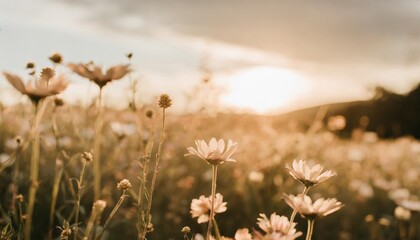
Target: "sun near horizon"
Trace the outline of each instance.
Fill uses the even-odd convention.
[[[245,110],[261,114],[268,114],[272,111],[276,112],[289,109],[295,107],[293,101],[302,96],[310,87],[304,76],[292,70],[270,66],[261,66],[238,71],[223,79],[227,89],[225,94],[221,96],[221,103],[225,106],[239,110]]]

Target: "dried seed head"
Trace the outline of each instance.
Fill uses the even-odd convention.
[[[31,69],[35,68],[35,63],[32,62],[28,62],[26,65],[26,69]]]
[[[105,208],[106,206],[106,202],[102,200],[97,200],[93,205],[93,209],[97,214],[101,214]]]
[[[90,152],[83,152],[82,155],[82,159],[86,161],[86,162],[90,162],[93,161],[93,154]]]
[[[167,108],[171,107],[172,103],[172,101],[168,94],[162,94],[159,99],[158,105],[162,108],[166,109]]]
[[[15,196],[15,199],[19,202],[21,203],[24,202],[24,198],[22,194],[18,194],[20,195]]]
[[[117,188],[121,190],[127,190],[131,188],[132,186],[129,180],[128,179],[124,179],[122,180],[117,184]]]
[[[62,63],[63,59],[62,55],[59,53],[53,53],[53,54],[49,56],[49,61],[50,59],[53,63],[60,64]]]
[[[54,101],[55,106],[59,107],[64,105],[64,100],[60,98],[56,97],[55,96]]]
[[[147,232],[153,232],[154,231],[154,227],[152,223],[148,223],[146,229]]]
[[[185,234],[187,234],[191,232],[191,230],[189,226],[186,226],[182,228],[181,232]]]
[[[66,228],[62,229],[61,233],[61,237],[69,237],[70,236],[72,232],[70,228]]]
[[[146,111],[145,114],[147,118],[152,118],[154,114],[153,110],[150,109]]]

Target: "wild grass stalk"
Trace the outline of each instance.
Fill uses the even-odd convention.
[[[138,220],[144,220],[140,225],[140,230],[138,234],[138,240],[144,240],[148,232],[151,225],[151,218],[150,214],[152,206],[153,199],[153,195],[155,188],[157,177],[159,170],[159,166],[162,149],[165,139],[166,108],[169,108],[172,104],[171,100],[168,95],[164,94],[160,96],[159,105],[162,109],[162,122],[160,134],[159,141],[158,149],[155,156],[155,164],[152,178],[149,192],[147,194],[147,187],[143,190],[147,201],[147,205],[142,218]],[[143,198],[140,194],[138,198]],[[140,210],[142,207],[140,204],[139,206]]]
[[[102,129],[103,120],[102,97],[102,88],[100,88],[97,103],[97,115],[95,125],[95,134],[94,141],[93,154],[94,160],[93,158],[94,164],[93,162],[94,182],[94,200],[96,200],[100,199],[101,193],[101,160],[100,162],[101,157],[100,150],[101,145]]]
[[[77,186],[78,188],[77,193],[77,197],[75,207],[74,216],[75,214],[74,221],[75,226],[74,229],[74,239],[77,240],[78,234],[79,215],[80,207],[80,203],[82,196],[84,187],[83,185],[84,181],[84,177],[87,165],[91,160],[92,162],[92,155],[88,152],[84,152],[82,155],[83,164],[79,179],[75,181],[77,181]]]
[[[101,240],[104,234],[108,227],[108,226],[118,210],[124,201],[129,195],[126,194],[126,191],[128,190],[123,190],[122,194],[119,199],[119,200],[115,206],[114,207],[105,223],[102,231],[100,234],[96,239],[97,240]]]
[[[25,226],[25,240],[31,240],[31,231],[33,212],[36,198],[36,194],[39,186],[38,187],[39,181],[38,183],[39,170],[40,146],[39,123],[45,109],[43,100],[35,103],[34,119],[31,131],[32,145],[31,159],[30,170],[30,184],[28,205],[27,216]]]
[[[49,221],[49,234],[48,239],[52,240],[52,235],[54,219],[54,215],[57,201],[57,198],[59,190],[61,180],[63,173],[63,162],[57,158],[56,163],[56,173],[55,171],[53,186],[52,191],[52,195],[50,208]]]
[[[93,205],[91,215],[87,224],[86,231],[85,229],[85,234],[83,238],[83,240],[89,240],[91,236],[92,235],[92,230],[96,228],[96,226],[100,220],[104,209],[105,209],[106,205],[106,202],[102,200],[97,200]],[[95,234],[95,233],[93,234],[94,236]]]

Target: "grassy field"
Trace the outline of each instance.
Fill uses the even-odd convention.
[[[261,212],[269,216],[273,213],[290,217],[293,210],[284,200],[284,194],[299,194],[305,187],[293,178],[284,166],[302,158],[311,166],[319,163],[324,169],[336,172],[335,176],[311,188],[307,194],[313,199],[336,198],[345,205],[338,212],[316,219],[312,239],[420,239],[420,189],[418,185],[420,177],[420,142],[410,137],[387,140],[378,139],[373,132],[356,131],[351,138],[343,139],[315,119],[309,129],[291,121],[287,126],[278,126],[275,117],[203,112],[184,114],[172,114],[169,100],[164,97],[149,105],[123,110],[109,109],[105,107],[64,105],[53,96],[44,96],[42,100],[1,107],[0,118],[0,182],[1,206],[0,225],[3,230],[1,239],[83,239],[143,239],[147,233],[147,239],[189,239],[194,233],[206,235],[207,223],[200,224],[191,215],[191,202],[202,195],[211,196],[212,165],[196,156],[185,156],[188,147],[195,147],[195,139],[203,139],[207,142],[213,137],[232,140],[238,144],[234,158],[236,163],[227,161],[218,166],[217,192],[222,194],[228,210],[215,215],[221,235],[233,238],[237,229],[246,228],[262,232],[256,221]],[[307,220],[296,214],[296,229],[304,234],[296,239],[305,239]],[[129,179],[131,186],[116,185],[124,179]],[[186,237],[180,230],[187,225],[191,230]],[[32,204],[33,210],[32,217],[27,218]],[[263,239],[295,239],[267,237]],[[28,222],[31,226],[28,237]],[[40,173],[34,179],[34,172]],[[38,118],[34,121],[35,111]]]

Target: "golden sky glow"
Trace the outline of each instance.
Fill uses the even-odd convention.
[[[222,104],[233,107],[260,113],[269,113],[270,110],[283,110],[293,105],[293,101],[303,94],[308,90],[309,86],[307,81],[305,81],[304,77],[293,71],[281,68],[266,66],[251,68],[239,71],[233,74],[226,79],[226,83],[228,86],[226,93],[222,98]]]

